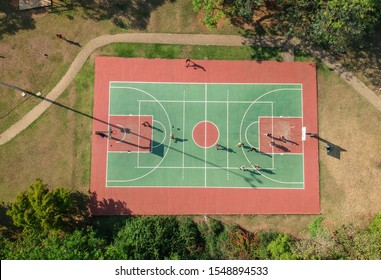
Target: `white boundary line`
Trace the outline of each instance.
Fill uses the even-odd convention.
[[[243,120],[246,116],[247,112],[254,103],[261,103],[257,100],[272,92],[283,90],[300,90],[302,93],[302,89],[294,88],[282,88],[280,89],[276,89],[263,94],[255,100],[250,102],[243,102],[246,103],[251,103],[251,104],[246,111],[241,121],[240,132],[240,139],[242,134],[242,126]],[[203,83],[191,83],[187,82],[183,83],[161,82],[120,82],[120,81],[116,83],[120,83],[139,84],[137,83],[145,84],[149,83],[162,84],[205,84],[205,108],[207,108],[207,84]],[[162,107],[161,101],[158,100],[146,91],[137,88],[125,87],[111,87],[109,84],[109,98],[110,96],[110,88],[128,88],[143,92],[147,94],[153,98],[161,106],[165,113],[167,117],[170,127],[171,123],[168,114],[163,106]],[[168,148],[165,154],[162,159],[155,168],[150,171],[144,175],[134,179],[130,180],[113,180],[107,181],[107,176],[106,179],[107,182],[125,182],[137,180],[144,177],[148,175],[156,169],[162,162],[166,156],[169,150],[170,142],[169,143]],[[212,83],[215,84],[220,84],[235,85],[239,84],[246,85],[289,85],[297,85],[301,86],[301,84],[297,84],[271,83]],[[302,184],[305,182],[284,182],[272,179],[263,174],[259,172],[263,176],[268,179],[275,182],[286,184]],[[206,148],[205,150],[205,188],[206,186]],[[140,99],[139,101],[139,114],[140,112]],[[207,112],[205,109],[205,116],[207,116]],[[109,113],[110,111],[110,102],[109,104]],[[273,189],[267,187],[264,189]],[[272,188],[275,189],[282,189],[280,188]],[[108,83],[110,84],[113,82],[111,81]],[[299,187],[294,189],[300,189]]]
[[[227,98],[226,102],[227,110],[226,116],[227,115],[226,121],[227,120],[226,126],[227,130],[226,140],[227,144],[226,143],[227,151],[227,181],[229,181],[229,91],[227,91]]]
[[[305,179],[305,158],[304,158],[305,156],[304,149],[305,151],[304,147],[305,141],[302,141],[302,150],[303,158],[302,156],[303,162],[302,161],[303,173],[303,183]],[[301,107],[302,123],[302,127],[304,127],[304,118],[303,101],[303,84],[301,84]]]
[[[139,99],[138,118],[138,148],[137,163],[137,167],[139,167],[140,163],[140,154],[139,156],[140,152],[140,131],[141,115],[140,116],[141,108],[141,103]]]
[[[169,188],[173,188],[192,189],[202,189],[205,187],[203,186],[185,186],[181,185],[167,186],[121,186],[115,185],[117,186],[109,186],[112,188],[126,188],[124,189],[133,188]],[[294,188],[296,187],[291,188],[279,187],[262,187],[256,186],[255,189],[274,190],[301,190],[305,189],[301,187],[299,188]],[[213,189],[253,189],[253,187],[252,186],[244,187],[240,187],[232,186],[234,187],[229,186],[223,187],[225,186],[208,186],[208,188]],[[110,182],[114,182],[116,183],[121,181],[108,181]],[[303,183],[297,182],[293,183],[296,184],[301,184]],[[257,174],[264,176],[265,178],[269,178],[266,176],[261,174]]]
[[[206,126],[207,118],[207,84],[205,84],[205,135],[204,133],[205,139],[205,146],[206,148],[207,134],[207,124]],[[206,172],[207,162],[207,150],[205,147],[205,156],[204,160],[205,162],[205,166],[204,173],[205,171],[204,182],[204,186],[206,189],[207,185],[207,176]]]
[[[108,176],[108,164],[109,146],[109,138],[111,137],[107,137],[106,155],[106,165],[105,184],[105,188],[107,188]],[[109,131],[110,119],[110,115],[111,97],[111,82],[109,82],[108,101],[108,121],[107,128]]]
[[[177,85],[190,84],[203,85],[206,83],[200,82],[153,82],[133,81],[110,81],[110,83],[116,83],[120,84],[124,83],[127,84],[164,84]],[[293,85],[293,86],[297,85],[301,86],[301,83],[210,83],[208,84],[225,85],[284,85],[288,86]],[[112,86],[112,88],[124,88],[122,87],[118,87]]]
[[[227,170],[225,169],[234,170],[238,170],[238,168],[236,167],[228,167],[230,168],[222,167],[217,167],[209,166],[211,167],[206,167],[206,169],[212,169]],[[181,166],[159,166],[161,167],[157,167],[157,169],[180,169],[183,167]],[[191,167],[193,166],[184,166],[185,169],[205,169],[205,167],[203,166],[197,166]],[[142,166],[139,168],[145,168],[149,169],[154,167],[146,166],[142,167]],[[247,168],[245,169],[252,170],[257,170],[254,168]],[[263,168],[261,169],[265,169],[269,170],[271,168]]]
[[[184,102],[187,103],[221,103],[223,104],[228,102],[226,101],[219,101],[211,100],[207,101],[203,100],[188,100]],[[231,104],[236,104],[234,103],[241,104],[250,104],[254,101],[227,101]],[[160,100],[161,103],[181,103],[184,101],[180,100]],[[255,103],[259,103],[257,104],[265,103],[274,103],[276,102],[266,101],[259,101]],[[157,102],[154,100],[140,100],[138,101],[145,102]]]
[[[182,129],[183,131],[183,137],[182,135],[183,140],[182,163],[182,180],[184,180],[185,172],[184,168],[185,166],[185,114],[186,106],[185,99],[186,93],[184,89],[183,91],[183,125]]]
[[[271,106],[271,113],[272,117],[271,115],[272,129],[271,129],[272,131],[272,135],[274,138],[274,107],[272,103]],[[274,146],[272,146],[272,168],[276,167],[275,166],[275,161],[274,150]],[[273,142],[275,141],[270,140]]]

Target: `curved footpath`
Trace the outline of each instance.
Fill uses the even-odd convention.
[[[237,35],[210,35],[188,34],[140,33],[125,33],[113,35],[104,35],[91,40],[85,45],[74,60],[66,73],[53,89],[45,97],[50,101],[44,100],[35,107],[18,121],[0,135],[0,145],[5,144],[39,118],[52,103],[63,93],[75,77],[93,51],[108,44],[120,42],[139,43],[179,44],[188,45],[206,45],[229,46],[255,45],[268,46],[293,46],[299,43],[295,40],[288,41],[282,37],[268,37],[259,39],[257,38],[248,39]],[[316,57],[322,60],[325,64],[336,72],[362,95],[366,99],[378,109],[381,111],[381,99],[353,75],[352,73],[345,71],[341,65],[326,53],[320,50],[310,49],[310,52]]]

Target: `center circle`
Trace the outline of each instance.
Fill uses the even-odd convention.
[[[209,148],[217,144],[217,142],[219,138],[219,131],[217,127],[213,122],[207,121],[201,121],[194,126],[192,134],[195,144],[203,148]]]

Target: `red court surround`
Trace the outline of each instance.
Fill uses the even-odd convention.
[[[319,192],[318,142],[316,138],[309,137],[302,143],[303,149],[305,174],[304,175],[305,189],[249,189],[221,188],[169,188],[131,187],[127,188],[119,187],[106,187],[106,162],[107,140],[94,136],[95,131],[107,131],[108,110],[109,102],[109,81],[157,82],[187,82],[210,83],[297,83],[302,84],[303,92],[303,125],[308,132],[318,133],[317,112],[317,101],[316,68],[314,63],[306,62],[272,62],[240,61],[224,61],[204,60],[195,62],[204,68],[185,68],[185,59],[151,59],[131,58],[97,57],[95,64],[94,109],[93,133],[92,143],[91,190],[92,196],[90,207],[93,215],[174,215],[197,214],[316,214],[320,213]]]

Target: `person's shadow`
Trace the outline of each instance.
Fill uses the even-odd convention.
[[[73,41],[65,38],[63,38],[65,41],[73,45],[80,47],[82,47],[80,43],[78,42]]]
[[[230,153],[237,153],[231,148],[229,148],[225,146],[221,145],[220,145],[218,149],[219,150],[226,151]]]

